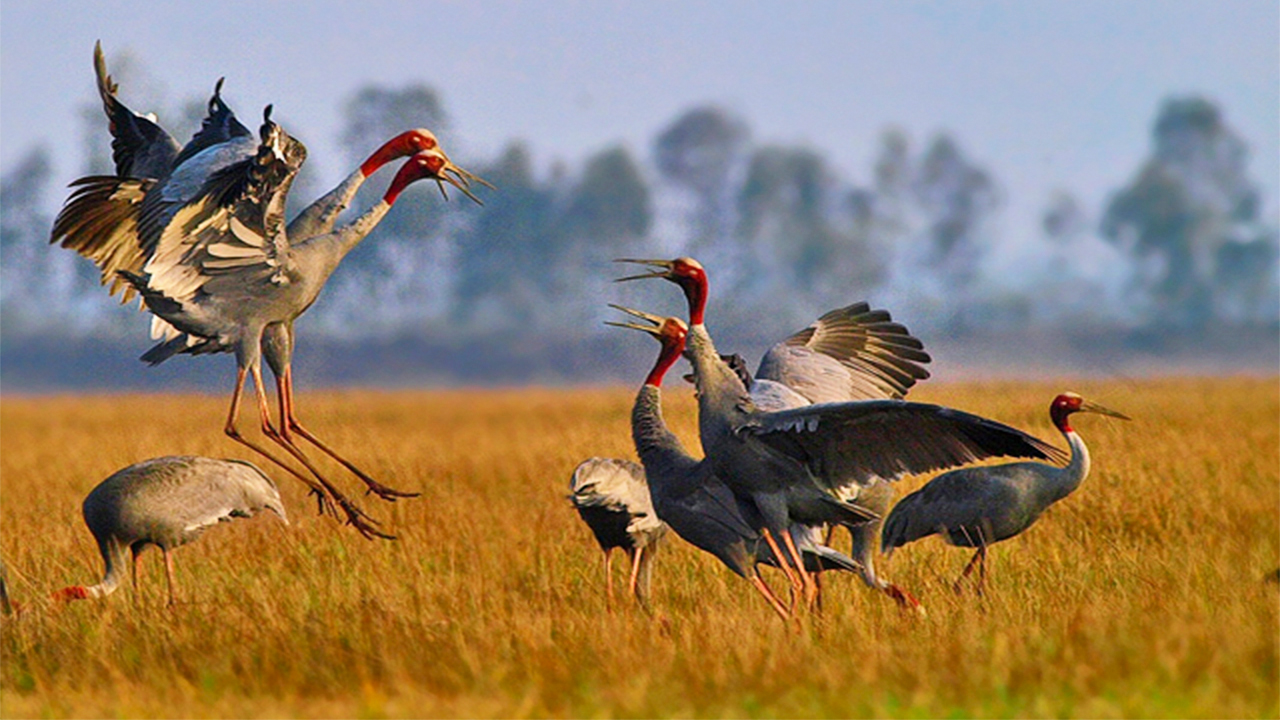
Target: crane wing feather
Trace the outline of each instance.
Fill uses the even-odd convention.
[[[1053,446],[1012,427],[968,413],[935,405],[894,400],[876,400],[815,405],[770,413],[759,413],[739,431],[750,434],[769,448],[799,462],[828,487],[835,488],[852,478],[897,478],[904,474],[925,472],[952,467],[988,457],[1004,456],[1061,459],[1063,454]]]
[[[192,299],[203,288],[216,292],[222,284],[229,290],[248,293],[259,283],[285,284],[291,280],[285,271],[290,252],[284,232],[284,203],[286,194],[305,156],[305,149],[269,120],[263,125],[262,140],[253,156],[225,165],[208,177],[196,197],[178,209],[164,227],[146,268],[148,288],[182,304]]]
[[[119,177],[146,178],[154,179],[163,177],[173,165],[180,148],[177,142],[162,128],[152,120],[131,110],[118,100],[117,94],[118,86],[107,72],[104,56],[99,43],[95,48],[94,63],[98,88],[112,137],[113,160]]]
[[[213,96],[209,99],[207,116],[202,120],[201,128],[181,150],[173,161],[174,166],[180,165],[189,159],[209,148],[237,137],[252,137],[251,131],[238,121],[233,112],[222,99],[220,93],[223,81],[220,79],[216,85]]]
[[[119,276],[120,270],[140,274],[146,261],[146,254],[139,240],[137,212],[146,194],[155,184],[154,180],[105,176],[88,176],[72,183],[73,191],[54,221],[50,242],[75,251],[93,262],[99,268],[102,285],[110,284],[110,294],[122,291],[121,302],[128,302],[136,292]]]
[[[871,309],[867,303],[861,302],[828,312],[812,324],[775,345],[762,359],[756,378],[783,383],[815,403],[862,399],[901,398],[917,381],[929,378],[929,373],[922,365],[932,360],[920,341],[909,334],[905,327],[892,321],[888,311]]]

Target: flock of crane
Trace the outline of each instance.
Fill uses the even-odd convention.
[[[981,592],[987,545],[1022,533],[1047,507],[1074,490],[1089,472],[1089,452],[1067,421],[1074,412],[1124,416],[1067,392],[1053,399],[1049,415],[1071,447],[1066,465],[1035,462],[957,469],[936,478],[892,507],[896,479],[1002,456],[1062,462],[1063,452],[1018,429],[962,411],[903,399],[914,384],[929,377],[925,347],[887,312],[860,303],[832,311],[770,349],[753,376],[740,356],[719,354],[704,322],[710,286],[705,268],[692,258],[624,261],[647,269],[619,280],[663,279],[680,287],[688,303],[688,322],[614,305],[629,317],[613,324],[655,336],[661,349],[635,400],[630,423],[639,461],[591,458],[573,470],[571,500],[605,552],[606,592],[612,605],[611,552],[621,546],[630,558],[629,590],[647,609],[653,553],[669,529],[746,579],[784,619],[819,601],[821,571],[851,571],[907,609],[921,607],[915,596],[877,574],[873,556],[932,534],[977,551],[956,586],[977,566]],[[311,305],[342,258],[376,226],[408,185],[424,179],[450,185],[478,203],[472,185],[493,186],[451,162],[430,130],[410,130],[386,142],[340,184],[286,223],[284,202],[307,151],[272,120],[269,105],[256,136],[236,119],[216,83],[202,127],[184,147],[150,118],[122,104],[99,45],[93,54],[97,85],[110,126],[115,174],[81,178],[55,221],[51,240],[94,261],[111,293],[140,300],[151,315],[154,346],[141,357],[154,365],[176,354],[236,353],[237,373],[224,433],[304,482],[320,507],[367,537],[392,538],[307,458],[307,443],[340,463],[384,501],[414,496],[378,482],[306,429],[297,418],[292,381],[293,321]],[[124,467],[96,487],[84,501],[83,514],[104,558],[105,576],[97,585],[64,587],[54,597],[65,600],[106,596],[119,586],[127,553],[132,555],[135,587],[139,552],[154,544],[163,551],[170,604],[174,601],[172,551],[218,522],[270,510],[288,522],[277,487],[264,472],[248,462],[173,455]],[[663,421],[661,387],[665,375],[682,356],[693,365],[703,459],[690,455]],[[365,180],[383,165],[407,157],[379,203],[344,225],[337,222]],[[236,426],[246,378],[252,383],[261,429],[274,448],[251,441]],[[786,601],[764,580],[757,566],[777,567],[791,587]],[[275,378],[278,420],[273,417],[260,367],[264,358]],[[832,547],[832,532],[842,525],[852,537],[849,555]]]

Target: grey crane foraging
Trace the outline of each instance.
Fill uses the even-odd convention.
[[[758,407],[737,374],[720,357],[704,323],[709,281],[701,264],[690,258],[671,260],[629,260],[655,268],[647,273],[624,279],[660,278],[677,284],[685,294],[691,316],[686,354],[694,365],[698,397],[700,437],[713,471],[742,496],[751,498],[765,520],[764,539],[779,535],[787,547],[787,555],[799,577],[792,576],[793,585],[802,588],[811,603],[817,588],[803,568],[787,530],[794,522],[802,525],[839,524],[857,528],[840,511],[848,506],[839,496],[851,487],[866,488],[913,473],[942,469],[993,456],[1049,458],[1057,452],[1052,446],[1009,426],[949,408],[894,399],[875,399],[820,403],[772,411]],[[874,371],[855,374],[854,381],[879,383],[870,393],[903,392],[917,379],[927,376],[911,357],[888,348],[864,355],[873,359]]]
[[[181,149],[157,124],[120,104],[98,47],[95,57],[98,85],[112,129],[117,175],[82,178],[55,222],[52,240],[95,261],[113,293],[121,290],[126,301],[136,291],[153,315],[153,335],[162,341],[141,357],[154,365],[174,355],[235,352],[238,374],[223,432],[294,474],[316,494],[322,512],[339,513],[365,537],[393,537],[376,529],[376,522],[329,481],[300,449],[294,436],[305,439],[358,476],[371,492],[386,500],[416,495],[382,485],[308,431],[297,418],[291,369],[295,319],[310,307],[343,257],[374,229],[409,184],[425,179],[451,184],[472,199],[471,182],[487,183],[453,164],[428,131],[409,131],[386,143],[341,184],[285,226],[285,202],[291,185],[306,156],[305,148],[270,119],[269,105],[257,139],[239,123],[220,97],[220,80],[201,130]],[[379,203],[349,223],[335,229],[336,219],[365,178],[382,165],[412,152]],[[236,425],[246,375],[252,382],[263,434],[306,468],[300,472],[241,434]],[[281,427],[273,425],[259,366],[264,358],[275,376]]]
[[[138,558],[148,546],[160,547],[165,563],[169,606],[175,603],[172,550],[199,538],[208,527],[239,517],[250,517],[266,509],[274,512],[287,524],[287,515],[274,482],[256,467],[248,462],[191,456],[169,456],[143,461],[119,470],[96,486],[87,496],[82,507],[85,522],[95,538],[106,568],[102,582],[91,586],[69,586],[53,595],[61,601],[109,596],[119,585],[127,551],[132,555],[132,576],[136,593]]]
[[[886,556],[891,556],[896,548],[924,537],[939,533],[951,545],[977,549],[953,587],[958,591],[977,563],[979,574],[977,586],[979,594],[986,580],[985,559],[989,545],[1018,535],[1035,523],[1046,508],[1074,492],[1091,470],[1088,447],[1067,421],[1071,414],[1086,412],[1127,420],[1128,416],[1086,400],[1076,393],[1066,392],[1057,396],[1050,405],[1051,420],[1069,443],[1071,459],[1065,467],[1033,462],[1022,462],[983,467],[963,468],[938,476],[897,504],[884,523],[882,543]]]
[[[642,466],[626,460],[595,457],[582,462],[574,469],[570,484],[570,499],[582,519],[592,531],[603,553],[607,604],[612,608],[614,598],[611,569],[612,551],[620,547],[629,557],[629,590],[643,607],[647,607],[651,578],[653,557],[668,529],[655,513]]]
[[[686,452],[678,438],[666,427],[661,408],[661,384],[666,373],[684,352],[688,326],[677,318],[662,318],[626,308],[619,308],[644,321],[608,324],[642,331],[657,338],[661,345],[660,354],[637,395],[631,417],[633,441],[643,464],[653,504],[658,516],[682,539],[717,558],[734,573],[748,580],[783,620],[790,616],[790,610],[777,597],[757,571],[757,565],[763,563],[786,568],[786,557],[772,551],[759,531],[764,523],[754,506],[738,497],[714,474],[708,462],[695,459]],[[794,532],[805,566],[814,572],[830,569],[858,571],[858,563],[825,545],[806,529],[798,527]]]

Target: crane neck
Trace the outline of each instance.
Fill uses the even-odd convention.
[[[298,262],[299,267],[305,272],[309,271],[319,276],[317,279],[323,281],[334,271],[343,258],[371,233],[389,212],[391,204],[384,199],[346,225],[327,233],[309,238],[293,245],[294,252],[304,256],[310,256],[318,259],[307,262]]]
[[[683,285],[689,309],[689,326],[703,325],[705,320],[705,311],[708,293],[706,283],[698,282]]]
[[[681,354],[681,347],[664,343],[663,349],[643,385],[660,388],[666,374],[679,358]]]
[[[289,237],[296,242],[318,236],[332,231],[338,217],[350,204],[368,176],[361,169],[357,169],[345,178],[341,183],[303,210],[289,223],[287,231]]]
[[[1064,429],[1060,428],[1070,448],[1071,454],[1070,461],[1055,474],[1054,482],[1050,483],[1046,489],[1049,495],[1048,501],[1052,502],[1062,499],[1077,489],[1089,473],[1091,465],[1090,455],[1086,444],[1078,434],[1068,426]]]
[[[638,455],[645,468],[648,481],[656,503],[671,484],[682,477],[687,477],[699,462],[688,454],[679,440],[668,428],[663,417],[661,406],[661,389],[657,386],[646,383],[639,390],[633,408],[631,419],[633,442]]]
[[[686,353],[694,367],[695,385],[698,392],[700,409],[706,407],[706,403],[718,404],[724,402],[739,404],[750,399],[747,390],[738,376],[720,356],[709,333],[704,324],[699,323],[690,327],[686,344]]]
[[[100,583],[83,589],[88,597],[94,598],[106,597],[115,591],[121,583],[124,570],[128,557],[128,546],[111,537],[99,543],[99,549],[104,561],[105,570],[103,579]]]

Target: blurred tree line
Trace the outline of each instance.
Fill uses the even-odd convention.
[[[454,158],[498,186],[480,207],[465,201],[442,204],[433,183],[418,184],[344,264],[305,320],[308,336],[340,341],[392,341],[446,331],[456,338],[577,338],[602,334],[609,300],[676,312],[667,288],[611,286],[615,257],[697,257],[709,268],[713,284],[712,320],[727,347],[780,337],[831,308],[865,298],[890,309],[916,332],[961,336],[976,331],[1049,326],[1074,330],[1151,328],[1193,331],[1211,325],[1274,327],[1279,319],[1276,228],[1260,217],[1263,201],[1246,171],[1248,150],[1211,101],[1193,97],[1166,100],[1154,121],[1150,156],[1095,214],[1064,189],[1046,201],[1039,236],[1020,240],[1031,260],[1019,268],[1017,283],[1001,277],[994,223],[1004,202],[999,182],[953,138],[941,132],[917,148],[903,131],[885,130],[864,186],[840,178],[818,148],[753,143],[748,121],[718,106],[695,107],[674,118],[641,153],[622,145],[601,149],[578,166],[535,167],[530,147],[514,139],[494,159]],[[66,338],[137,336],[146,323],[131,309],[116,308],[99,287],[91,263],[48,245],[50,196],[59,194],[66,178],[52,178],[48,150],[36,146],[0,177],[0,329],[7,341],[34,336]],[[350,168],[386,139],[409,127],[432,127],[452,148],[458,135],[437,92],[423,84],[396,89],[369,85],[345,99],[340,141]],[[85,173],[110,172],[109,139],[97,103],[85,103]],[[140,107],[165,108],[136,64],[123,56],[111,67]],[[203,113],[203,97],[169,108],[166,123],[177,138],[190,137]],[[324,190],[305,169],[290,196],[296,205],[308,202]],[[374,203],[385,183],[374,181],[358,202]],[[259,118],[242,110],[242,121],[253,127]]]

